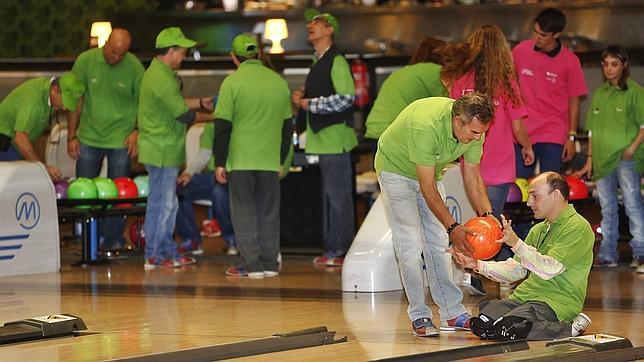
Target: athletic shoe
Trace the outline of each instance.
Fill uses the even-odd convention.
[[[342,257],[335,257],[319,256],[313,259],[313,264],[317,265],[335,267],[342,267],[344,258]]]
[[[202,243],[195,242],[191,240],[185,240],[177,250],[178,254],[183,255],[202,255],[204,252],[202,247]]]
[[[144,267],[145,270],[151,270],[159,268],[173,268],[176,266],[174,262],[170,260],[162,260],[155,258],[149,258],[145,260]]]
[[[493,326],[496,335],[496,339],[501,340],[519,340],[526,339],[534,323],[527,320],[527,319],[515,316],[506,316],[498,318],[495,322]]]
[[[572,336],[574,336],[583,335],[592,322],[590,318],[585,314],[584,313],[580,313],[571,321],[572,327]]]
[[[432,322],[430,318],[425,317],[417,319],[412,322],[412,328],[414,336],[427,337],[434,337],[439,336],[440,333],[438,329],[436,329]]]
[[[471,331],[470,325],[470,321],[471,317],[469,313],[466,312],[454,318],[441,323],[440,331],[456,331],[458,330],[463,331]]]
[[[460,285],[463,289],[467,291],[470,295],[475,296],[486,296],[487,293],[482,284],[481,278],[470,273],[464,273],[463,280]]]
[[[206,237],[216,237],[221,235],[221,228],[219,224],[216,219],[207,219],[202,222],[202,227],[200,232],[201,236]]]
[[[256,279],[264,278],[265,275],[263,271],[255,272],[247,272],[244,268],[238,267],[230,267],[225,271],[225,275],[228,276],[237,277],[241,277],[258,278]]]
[[[484,314],[480,314],[480,315],[476,317],[472,317],[470,320],[471,328],[472,333],[484,340],[492,340],[496,338],[496,334],[493,326],[494,322],[491,318]]]
[[[227,255],[231,256],[235,256],[239,254],[239,253],[235,246],[229,246],[227,250]]]
[[[180,257],[174,260],[174,263],[177,267],[189,265],[196,264],[196,259],[192,257],[184,256],[180,256]]]
[[[263,272],[264,277],[275,277],[279,276],[279,271],[275,271],[265,270]]]
[[[617,267],[618,265],[618,263],[614,261],[608,261],[598,258],[596,258],[593,263],[593,267],[604,268],[610,268]]]
[[[644,274],[644,263],[641,264],[637,267],[636,272],[639,274]]]

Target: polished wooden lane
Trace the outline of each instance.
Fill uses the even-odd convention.
[[[406,313],[407,304],[403,292],[377,293],[342,293],[340,270],[316,269],[308,258],[286,257],[281,277],[256,280],[225,278],[222,273],[230,263],[230,258],[211,254],[199,259],[199,265],[182,269],[143,271],[141,256],[118,260],[109,265],[83,268],[70,268],[66,263],[60,273],[0,278],[0,323],[37,316],[58,313],[69,313],[81,317],[90,329],[80,337],[54,339],[0,346],[0,361],[93,361],[169,351],[265,337],[277,332],[287,332],[325,325],[339,337],[347,335],[350,342],[250,357],[246,360],[314,361],[329,360],[366,360],[468,346],[486,343],[467,332],[444,333],[438,338],[418,338],[412,336]],[[585,312],[594,320],[589,332],[605,332],[629,337],[635,346],[644,345],[644,276],[625,266],[607,270],[592,270]],[[491,298],[507,292],[490,282],[485,282]],[[465,305],[475,313],[477,304],[484,298],[467,296]]]

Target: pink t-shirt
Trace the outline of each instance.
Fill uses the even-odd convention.
[[[496,185],[514,182],[516,176],[515,155],[513,145],[513,140],[512,121],[527,116],[527,109],[521,104],[516,107],[504,92],[500,92],[494,100],[495,106],[495,116],[491,124],[489,129],[486,133],[480,167],[482,177],[486,185]],[[472,70],[454,82],[449,96],[456,99],[463,95],[474,92],[475,75],[473,70]],[[515,88],[518,92],[518,85],[515,84]]]
[[[525,124],[532,143],[542,142],[564,144],[568,138],[569,124],[569,98],[587,94],[587,88],[579,59],[574,53],[564,46],[554,58],[540,51],[534,51],[535,40],[525,40],[516,46],[512,52],[521,90],[528,112]]]

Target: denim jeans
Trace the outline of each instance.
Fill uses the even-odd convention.
[[[234,246],[235,242],[232,224],[230,220],[229,199],[227,185],[217,183],[214,179],[213,171],[206,171],[194,175],[188,184],[177,189],[177,194],[183,196],[179,202],[179,206],[176,223],[176,233],[184,240],[190,240],[200,243],[202,240],[199,229],[196,223],[193,206],[194,200],[206,199],[210,199],[215,216],[221,228],[222,236],[227,242],[229,246]]]
[[[325,250],[325,256],[330,257],[341,257],[345,255],[349,248],[354,236],[355,227],[354,203],[352,190],[353,186],[352,179],[352,169],[350,153],[343,153],[339,154],[319,154],[319,162],[321,173],[324,198],[328,206],[327,213],[327,229],[325,234],[323,243]]]
[[[176,181],[179,171],[179,167],[156,167],[145,163],[145,167],[149,175],[149,192],[145,215],[144,230],[146,242],[145,249],[145,259],[156,258],[160,260],[173,260],[177,258],[177,250],[173,235],[178,207],[178,202],[176,194]]]
[[[642,203],[640,188],[641,176],[635,169],[635,161],[621,160],[615,170],[608,175],[598,180],[596,184],[600,203],[602,219],[601,226],[603,240],[602,240],[598,256],[601,260],[612,262],[618,262],[617,243],[619,236],[619,219],[617,193],[618,186],[622,191],[622,199],[629,222],[629,230],[632,236],[630,243],[634,258],[644,257],[644,210]]]
[[[451,274],[450,254],[445,251],[448,246],[449,240],[445,228],[431,212],[420,190],[418,181],[396,174],[384,171],[379,176],[379,180],[387,219],[392,231],[393,244],[403,285],[409,302],[408,313],[410,320],[426,317],[432,318],[432,312],[425,302],[425,292],[421,252],[424,256],[428,283],[432,298],[439,307],[441,322],[457,317],[466,311],[462,303],[463,294],[457,285],[452,281]],[[437,188],[443,200],[445,200],[445,192],[442,182],[437,182]]]
[[[112,149],[94,147],[80,144],[80,156],[76,163],[76,176],[79,177],[93,178],[99,176],[102,165],[103,158],[107,156],[108,170],[108,177],[111,179],[124,176],[129,177],[131,173],[131,161],[126,148]],[[110,249],[115,247],[124,246],[126,242],[123,233],[125,226],[125,218],[121,216],[114,216],[100,220],[99,231],[99,236],[104,238],[104,247]]]
[[[552,143],[537,143],[533,145],[533,149],[535,156],[535,162],[529,166],[525,166],[521,153],[522,147],[516,143],[515,145],[516,173],[518,178],[523,178],[527,179],[535,176],[535,168],[538,160],[539,164],[540,172],[552,171],[560,173],[562,169],[562,159],[563,145]]]
[[[504,207],[510,187],[510,183],[503,183],[505,184],[493,185],[486,185],[488,197],[492,207],[492,211],[495,216],[499,217],[503,212]]]
[[[14,161],[23,160],[23,158],[13,145],[9,145],[9,148],[5,151],[4,152],[0,151],[0,161]]]
[[[280,249],[280,187],[278,173],[274,171],[261,171],[242,170],[228,172],[228,182],[230,194],[230,209],[238,248],[241,260],[241,266],[249,272],[272,271],[278,271],[278,256]]]

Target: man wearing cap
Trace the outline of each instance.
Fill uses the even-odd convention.
[[[137,155],[137,138],[136,121],[140,83],[145,69],[137,57],[128,52],[131,42],[130,33],[126,29],[115,28],[111,33],[103,48],[90,49],[79,55],[74,64],[72,71],[87,88],[76,112],[69,112],[67,147],[69,156],[76,160],[76,176],[91,178],[99,176],[103,159],[107,157],[108,177],[112,179],[123,176],[131,176],[131,159]],[[107,218],[101,225],[101,236],[104,240],[104,248],[109,249],[121,247],[126,243],[123,234],[126,220],[122,216]]]
[[[312,261],[317,265],[340,266],[354,236],[354,209],[352,191],[352,168],[350,152],[358,143],[353,126],[353,103],[355,88],[349,65],[333,44],[334,38],[339,34],[339,26],[336,19],[331,14],[319,12],[311,8],[304,13],[307,21],[308,39],[315,48],[314,60],[306,80],[304,89],[293,92],[292,101],[300,110],[298,114],[298,131],[307,130],[305,153],[318,155],[322,179],[323,191],[328,207],[328,225],[324,239],[325,254],[316,258]]]
[[[208,98],[183,98],[176,73],[185,57],[188,49],[196,45],[196,42],[185,37],[180,28],[172,27],[161,30],[156,39],[156,56],[144,74],[141,82],[137,122],[139,133],[138,143],[139,151],[139,161],[144,164],[149,175],[150,191],[146,208],[144,231],[146,236],[145,259],[145,269],[166,268],[195,263],[195,259],[190,257],[180,257],[177,252],[176,244],[172,236],[175,226],[178,203],[175,191],[179,167],[185,163],[185,143],[186,125],[196,122],[211,120],[209,115],[195,111],[201,109],[212,110],[212,100]]]
[[[33,143],[43,132],[47,128],[54,112],[65,110],[70,111],[76,110],[78,102],[85,89],[82,83],[71,73],[66,73],[59,78],[38,77],[27,81],[16,88],[0,103],[0,161],[13,161],[23,159],[33,161],[42,162],[35,151]],[[61,178],[61,171],[53,165],[45,165],[46,169],[52,180],[56,181]]]
[[[233,39],[231,56],[238,70],[225,78],[221,86],[215,114],[215,138],[213,147],[216,181],[223,184],[228,182],[231,217],[241,261],[241,265],[227,269],[225,275],[258,278],[277,276],[279,272],[278,260],[280,237],[280,195],[279,174],[288,153],[292,133],[291,122],[292,114],[289,89],[285,80],[258,60],[258,44],[252,35],[240,34]]]

